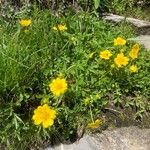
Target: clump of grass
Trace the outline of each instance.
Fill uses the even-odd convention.
[[[120,106],[124,108],[129,107],[136,107],[136,116],[142,117],[144,113],[150,110],[150,105],[148,100],[149,92],[149,54],[142,46],[138,45],[140,50],[137,53],[137,58],[133,59],[129,54],[132,50],[135,43],[128,41],[128,38],[133,37],[134,33],[131,27],[125,24],[114,26],[103,21],[88,13],[80,13],[73,15],[68,14],[67,16],[56,17],[46,10],[42,11],[38,9],[34,9],[30,13],[24,12],[17,15],[12,24],[1,19],[0,32],[2,36],[0,38],[0,94],[0,135],[1,143],[5,144],[8,148],[15,147],[20,147],[27,150],[28,145],[34,141],[38,142],[42,140],[46,141],[48,137],[52,141],[56,136],[65,140],[70,140],[81,136],[77,130],[81,128],[83,131],[89,127],[96,128],[104,124],[106,120],[102,116],[102,111],[116,105]],[[121,59],[127,58],[126,64],[121,61],[114,61],[120,53],[124,54]],[[114,46],[114,41],[118,36],[124,41],[122,45],[119,41]],[[125,96],[133,97],[134,101],[126,101]],[[134,68],[130,69],[131,65],[137,65],[138,70]],[[139,99],[140,95],[144,98]],[[51,111],[55,110],[56,114]],[[44,116],[39,113],[48,115]],[[105,54],[109,51],[109,55]],[[22,20],[23,24],[19,22]]]

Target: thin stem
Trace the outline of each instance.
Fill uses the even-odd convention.
[[[90,108],[90,114],[92,122],[94,122],[93,116],[91,108],[91,105]]]

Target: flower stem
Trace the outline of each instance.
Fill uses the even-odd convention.
[[[93,116],[91,108],[91,105],[90,108],[90,114],[92,122],[94,122]]]

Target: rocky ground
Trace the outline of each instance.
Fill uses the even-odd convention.
[[[59,146],[51,148],[50,147],[45,150],[150,150],[150,129],[141,129],[137,127],[133,126],[131,127],[126,127],[103,131],[102,133],[98,133],[93,135],[85,135],[83,138],[76,142],[72,144],[68,145],[64,144],[60,144]]]

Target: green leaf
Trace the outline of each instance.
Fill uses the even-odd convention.
[[[100,4],[100,0],[94,0],[94,6],[96,10],[98,8]]]

